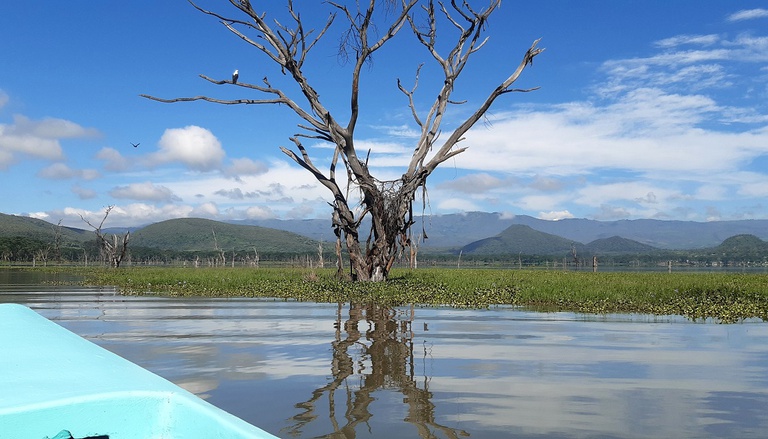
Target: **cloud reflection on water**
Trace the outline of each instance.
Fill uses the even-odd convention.
[[[768,324],[696,324],[673,318],[600,317],[597,321],[570,314],[537,314],[506,309],[490,310],[411,309],[375,310],[346,305],[291,303],[251,300],[206,300],[122,298],[111,293],[71,296],[57,292],[48,296],[30,296],[30,305],[46,316],[272,432],[293,436],[438,437],[560,437],[761,437],[768,428],[768,360]]]

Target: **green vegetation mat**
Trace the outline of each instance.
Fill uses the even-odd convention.
[[[768,275],[749,273],[582,272],[570,271],[469,269],[441,269],[395,270],[387,283],[354,283],[335,279],[333,270],[274,268],[155,268],[133,267],[116,269],[66,269],[83,274],[88,285],[114,285],[124,294],[134,295],[155,294],[173,296],[235,297],[265,297],[289,300],[324,302],[375,302],[382,305],[398,306],[407,304],[480,308],[502,305],[512,305],[545,312],[566,311],[595,314],[618,313],[639,313],[659,315],[681,315],[696,321],[710,319],[724,324],[757,318],[768,321]]]

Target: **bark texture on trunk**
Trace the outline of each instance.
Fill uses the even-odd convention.
[[[455,85],[471,56],[485,45],[487,38],[484,34],[489,17],[500,6],[500,0],[436,2],[432,0],[386,0],[328,1],[331,12],[317,32],[304,26],[315,17],[302,18],[292,0],[287,0],[288,15],[281,20],[267,21],[267,12],[254,9],[250,0],[229,0],[239,14],[225,15],[191,4],[203,13],[215,17],[232,33],[259,51],[298,87],[299,92],[293,97],[282,89],[274,87],[266,75],[259,84],[250,83],[242,76],[219,80],[200,75],[211,84],[232,86],[261,95],[256,99],[222,99],[206,96],[165,99],[147,95],[141,96],[161,102],[174,102],[202,100],[222,104],[276,104],[287,107],[303,121],[298,126],[303,132],[290,137],[296,148],[280,148],[288,157],[315,177],[332,194],[333,225],[338,241],[346,243],[353,278],[362,281],[385,281],[393,264],[406,248],[413,245],[410,229],[413,224],[413,203],[419,190],[426,192],[427,177],[442,163],[466,150],[467,146],[458,147],[469,129],[482,118],[497,98],[506,93],[536,90],[510,88],[523,71],[543,49],[537,48],[538,39],[525,52],[515,70],[492,90],[471,115],[450,132],[442,133],[443,118],[452,106],[464,103],[451,99]],[[441,74],[429,79],[438,84],[439,92],[433,101],[418,99],[416,93],[423,64],[416,67],[413,86],[409,89],[397,78],[397,88],[405,97],[418,134],[408,166],[399,180],[380,181],[369,170],[370,149],[364,160],[355,145],[355,133],[360,113],[361,77],[376,52],[391,44],[393,39],[403,28],[410,28],[415,45],[421,44]],[[333,28],[338,16],[342,22],[338,40],[340,58],[350,67],[349,90],[349,107],[331,111],[313,87],[303,68],[312,49],[324,41],[324,36]],[[335,147],[327,172],[317,167],[302,142],[301,138],[327,142]],[[371,231],[360,231],[365,217],[370,218]],[[344,175],[341,182],[337,181],[336,168],[343,164]],[[339,114],[348,115],[346,122],[338,118]]]

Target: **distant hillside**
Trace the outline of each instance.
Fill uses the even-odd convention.
[[[617,236],[595,240],[586,245],[569,239],[535,230],[529,226],[516,224],[509,227],[499,234],[495,236],[479,240],[462,247],[461,251],[466,254],[487,255],[512,255],[516,254],[535,255],[569,255],[574,248],[578,254],[587,254],[606,255],[651,253],[658,250],[654,247],[631,240]]]
[[[659,250],[657,248],[632,240],[616,236],[608,238],[598,239],[589,243],[585,246],[587,251],[594,254],[621,254],[632,253],[636,254],[649,253]]]
[[[576,242],[585,243],[617,236],[661,249],[699,249],[715,247],[731,236],[742,234],[751,234],[768,241],[768,220],[715,221],[711,222],[672,221],[645,219],[637,220],[602,221],[583,219],[565,219],[557,221],[543,220],[524,215],[508,216],[497,213],[469,212],[460,214],[430,215],[415,218],[414,233],[419,234],[424,229],[428,238],[421,246],[423,250],[446,248],[457,249],[476,241],[497,235],[512,225],[524,225],[538,231],[562,237]],[[330,219],[296,220],[250,220],[237,223],[256,225],[290,231],[316,239],[334,242]],[[360,229],[368,232],[365,226]]]
[[[255,249],[260,252],[299,253],[313,253],[317,251],[318,242],[307,237],[285,231],[255,226],[229,224],[205,219],[193,218],[182,218],[160,222],[144,227],[132,234],[131,241],[131,246],[181,251],[214,251],[217,241],[219,248],[226,251],[233,250],[250,250]]]
[[[720,245],[712,249],[708,252],[711,256],[727,260],[739,260],[762,261],[768,258],[768,243],[753,235],[743,234],[731,237],[722,242]]]
[[[38,219],[28,217],[4,214],[0,213],[0,237],[23,237],[35,239],[44,242],[53,242],[58,225],[54,224]],[[96,238],[92,231],[66,227],[61,227],[61,233],[64,244],[69,243],[79,243]]]
[[[541,255],[569,254],[575,245],[577,253],[584,249],[584,245],[561,237],[537,231],[528,226],[522,225],[513,225],[495,236],[479,240],[462,247],[461,251],[466,254],[487,255],[508,255],[512,254]]]
[[[513,225],[527,226],[536,231],[562,238],[569,242],[590,243],[585,247],[599,253],[612,252],[611,248],[619,238],[665,250],[695,250],[700,254],[713,249],[729,238],[738,235],[752,235],[762,240],[768,240],[768,220],[756,220],[705,222],[649,220],[598,221],[583,219],[566,219],[558,221],[541,220],[528,216],[505,216],[498,213],[470,212],[469,213],[416,217],[413,232],[417,237],[424,232],[429,238],[419,245],[423,252],[456,251],[475,242],[496,237]],[[212,221],[217,224],[279,230],[303,236],[285,235],[288,241],[309,243],[321,241],[332,244],[335,240],[329,219],[285,220],[241,220],[227,223]],[[53,240],[55,224],[27,217],[0,214],[0,238],[21,236],[48,242]],[[163,240],[162,236],[154,238],[147,237],[146,244],[139,239],[142,230],[149,228],[151,233],[153,225],[140,227],[105,228],[104,232],[121,234],[130,229],[133,236],[132,244],[141,246],[155,244],[176,248],[172,240]],[[78,243],[95,239],[93,232],[85,224],[83,229],[62,227],[65,242]],[[197,244],[190,243],[185,247],[198,246],[206,251],[213,248],[211,228],[206,226],[207,230],[199,232]],[[255,236],[249,235],[240,242],[233,238],[233,242],[248,248]],[[360,230],[362,241],[367,237],[368,227],[365,222]],[[281,246],[278,239],[270,244],[265,241],[264,246]],[[221,241],[222,248],[230,247],[230,242]],[[625,251],[644,252],[643,247]],[[302,244],[300,252],[306,252],[306,245]],[[620,247],[625,248],[625,243],[619,243]]]
[[[560,236],[580,242],[589,242],[598,239],[620,236],[662,249],[684,249],[705,248],[717,246],[729,237],[740,234],[751,234],[768,240],[768,220],[715,221],[711,222],[672,221],[645,219],[634,220],[600,221],[584,219],[565,219],[557,221],[547,221],[521,215],[514,218],[513,223],[528,225],[534,229]]]

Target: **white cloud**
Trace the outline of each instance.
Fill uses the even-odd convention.
[[[286,217],[292,219],[301,219],[311,217],[315,210],[313,206],[317,205],[319,203],[303,203],[299,204],[287,211]]]
[[[741,10],[728,16],[727,20],[731,22],[747,20],[762,18],[768,17],[768,9],[761,9],[757,9]]]
[[[560,192],[562,193],[546,194],[528,194],[515,199],[515,205],[530,211],[541,211],[554,210],[563,205],[563,203],[571,201],[572,195],[566,192]]]
[[[15,158],[17,153],[24,154],[36,158],[51,160],[60,160],[64,158],[62,148],[57,140],[38,137],[28,134],[16,134],[13,129],[8,129],[7,125],[0,125],[0,150],[6,154]]]
[[[768,185],[764,182],[749,183],[741,186],[738,191],[738,194],[754,198],[763,198],[768,197]]]
[[[572,218],[575,216],[567,210],[558,211],[542,212],[539,213],[538,218],[545,220],[550,220],[555,221],[563,219]]]
[[[125,171],[131,167],[131,162],[118,151],[114,148],[106,147],[102,149],[96,154],[96,158],[104,162],[104,169],[111,171]]]
[[[14,162],[14,158],[13,154],[8,151],[3,150],[1,145],[0,147],[0,170],[2,170],[6,169]]]
[[[486,173],[475,173],[443,182],[438,185],[438,189],[471,194],[476,193],[486,193],[494,189],[509,186],[510,182],[496,177]]]
[[[437,208],[442,211],[453,212],[463,212],[482,211],[483,209],[477,204],[468,199],[464,198],[446,198],[437,203]]]
[[[406,138],[417,139],[421,136],[421,132],[416,130],[412,126],[403,124],[394,126],[388,125],[373,126],[374,129],[381,131],[388,136],[401,137]]]
[[[660,40],[654,43],[655,46],[662,48],[676,47],[682,45],[701,45],[708,46],[717,43],[720,39],[718,35],[710,34],[708,35],[680,35]]]
[[[63,163],[55,163],[43,169],[38,172],[37,175],[42,178],[58,180],[77,178],[85,180],[92,180],[100,177],[98,171],[90,169],[74,169]]]
[[[207,202],[194,207],[190,214],[191,217],[212,218],[217,218],[219,211],[218,207],[215,203],[211,202]]]
[[[72,187],[72,192],[76,194],[80,200],[84,200],[96,198],[98,194],[96,191],[78,186],[77,185]]]
[[[260,161],[255,161],[249,158],[231,159],[232,164],[225,169],[225,174],[229,176],[238,177],[248,175],[257,175],[265,173],[269,170],[268,165]]]
[[[14,123],[11,127],[10,132],[17,135],[27,135],[38,138],[49,139],[83,138],[94,137],[100,135],[97,130],[90,128],[85,128],[73,122],[62,119],[54,118],[45,118],[39,121],[35,121],[21,115],[14,115]]]
[[[678,196],[679,191],[664,188],[645,181],[634,181],[630,182],[622,182],[606,184],[590,184],[583,187],[578,190],[574,200],[576,202],[583,205],[597,207],[607,202],[628,202],[632,204],[655,204],[666,200],[674,196]]]
[[[8,95],[1,89],[0,90],[0,109],[1,109],[8,103],[10,99]]]
[[[199,171],[210,171],[220,168],[225,155],[220,142],[209,130],[196,126],[189,126],[182,128],[166,129],[159,142],[160,151],[149,156],[151,164],[181,163],[191,169]]]
[[[116,187],[109,191],[110,196],[120,199],[129,199],[146,201],[161,202],[182,201],[170,189],[164,186],[158,186],[148,181],[143,183],[136,183],[125,186]]]
[[[249,219],[268,219],[276,217],[275,213],[267,206],[253,206],[245,209],[245,217]]]
[[[465,144],[469,149],[457,157],[456,164],[462,168],[480,171],[497,171],[521,175],[532,174],[544,177],[582,175],[607,169],[617,169],[643,173],[652,172],[676,173],[677,178],[737,169],[740,164],[768,151],[768,134],[765,130],[719,131],[700,127],[706,121],[719,118],[723,112],[712,99],[699,95],[666,94],[657,89],[640,89],[622,96],[618,101],[601,106],[584,103],[566,104],[547,112],[524,112],[507,115],[505,119],[495,121],[492,129],[476,129],[469,132]]]
[[[95,137],[99,134],[97,130],[90,128],[85,128],[73,122],[61,119],[47,118],[40,120],[32,120],[22,115],[14,115],[12,124],[0,124],[0,169],[4,169],[24,157],[54,161],[64,160],[64,154],[59,141],[63,139],[84,138]],[[7,96],[0,91],[0,108],[7,102]]]
[[[188,217],[193,208],[187,205],[169,204],[159,206],[140,203],[123,205],[115,205],[104,225],[106,227],[126,227],[153,223],[169,219]],[[56,218],[62,218],[62,223],[69,226],[83,228],[88,226],[82,221],[81,216],[92,222],[101,220],[104,216],[104,209],[92,210],[78,208],[66,207],[59,210],[55,210],[48,213],[49,217]]]
[[[233,188],[227,190],[223,189],[213,192],[218,195],[234,200],[242,200],[246,198],[250,198],[257,197],[258,194],[251,192],[244,193],[240,188]]]
[[[534,180],[529,186],[534,189],[546,192],[552,192],[561,190],[566,186],[563,182],[555,178],[549,177],[539,176],[535,176]]]

